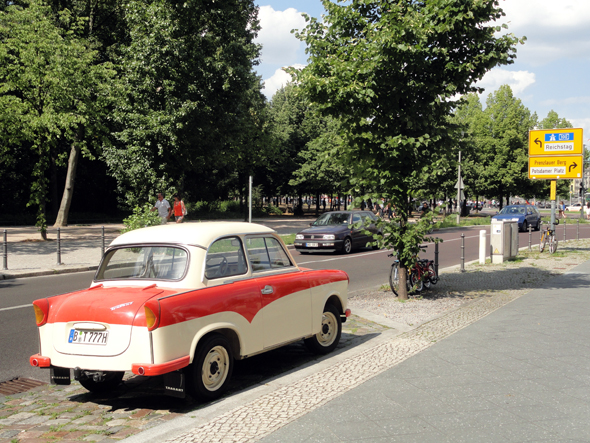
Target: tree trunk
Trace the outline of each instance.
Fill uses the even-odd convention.
[[[318,193],[316,193],[316,211],[315,215],[316,217],[319,216],[320,198],[320,194]]]
[[[68,167],[64,191],[59,209],[54,226],[55,227],[63,227],[68,225],[68,217],[73,195],[76,174],[80,153],[80,148],[76,142],[72,143],[68,163]]]
[[[50,160],[50,192],[51,212],[52,216],[57,216],[59,209],[58,202],[59,198],[59,194],[57,182],[58,182],[57,174],[57,170],[55,149],[51,149]]]

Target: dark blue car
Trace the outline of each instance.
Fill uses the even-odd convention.
[[[377,218],[371,211],[364,211],[354,210],[352,211],[343,211],[327,212],[322,215],[308,228],[297,233],[294,245],[296,250],[302,253],[319,252],[334,252],[339,251],[345,254],[349,253],[354,249],[366,247],[368,242],[374,241],[372,236],[365,233],[365,229],[373,233],[379,233],[374,223]],[[357,227],[359,223],[363,226]]]
[[[517,221],[519,229],[526,232],[531,225],[534,230],[540,230],[541,224],[541,214],[535,206],[529,205],[510,205],[503,208],[499,213],[492,217],[492,220],[508,220]]]

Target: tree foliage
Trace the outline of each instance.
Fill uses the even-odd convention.
[[[104,150],[104,157],[111,171],[117,179],[126,204],[133,205],[143,201],[158,190],[178,190],[187,193],[201,186],[201,177],[224,166],[227,159],[227,153],[239,143],[244,119],[250,119],[251,104],[247,99],[259,99],[247,92],[260,82],[251,70],[257,62],[260,48],[253,41],[259,28],[256,7],[252,1],[231,0],[222,2],[195,0],[179,2],[165,0],[143,1],[133,0],[125,4],[125,25],[128,37],[113,49],[122,81],[123,97],[113,111],[114,142]]]
[[[44,237],[46,229],[45,208],[49,184],[48,171],[53,163],[63,164],[71,145],[86,155],[91,155],[92,144],[87,139],[100,137],[102,129],[98,115],[109,97],[109,92],[105,90],[105,85],[114,74],[109,63],[100,63],[97,52],[89,41],[80,36],[85,21],[73,17],[67,9],[56,15],[48,6],[35,0],[29,2],[10,5],[0,13],[0,106],[2,113],[0,119],[3,156],[14,158],[20,156],[20,150],[30,150],[33,161],[31,176],[29,205],[37,207],[37,224]]]

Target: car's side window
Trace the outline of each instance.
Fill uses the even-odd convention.
[[[246,248],[248,253],[248,257],[253,271],[261,271],[292,266],[292,265],[287,255],[283,249],[279,241],[272,237],[254,237],[246,239]]]
[[[270,259],[270,263],[272,268],[279,268],[292,266],[288,256],[280,243],[276,238],[272,237],[266,237],[265,240]]]
[[[228,237],[217,240],[213,243],[208,250],[206,260],[205,275],[207,279],[212,279],[233,276],[247,273],[247,268],[241,240],[237,237]]]
[[[353,216],[352,221],[353,225],[357,223],[362,221],[361,216],[358,214],[353,214]]]

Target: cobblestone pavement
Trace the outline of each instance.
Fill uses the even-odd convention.
[[[342,342],[336,354],[318,359],[307,353],[301,344],[295,344],[236,363],[231,391],[221,403],[253,387],[267,384],[268,380],[301,367],[311,368],[307,375],[210,418],[183,435],[173,431],[166,434],[170,441],[189,442],[238,442],[255,441],[404,360],[474,322],[559,274],[590,258],[590,240],[561,244],[557,254],[522,253],[518,260],[500,265],[470,265],[464,274],[455,269],[443,273],[441,281],[427,296],[401,303],[384,296],[383,291],[375,290],[356,295],[351,302],[381,297],[380,303],[365,303],[363,309],[373,314],[372,321],[354,316],[345,324]],[[165,396],[157,378],[130,377],[115,395],[104,398],[89,394],[75,382],[70,386],[45,386],[10,397],[0,397],[0,443],[25,442],[115,441],[146,431],[145,440],[149,440],[149,433],[161,425],[169,426],[178,420],[201,416],[216,405],[195,403],[191,398],[180,400]],[[388,327],[388,318],[413,325],[414,330],[400,334]],[[440,310],[440,302],[450,300],[448,309]],[[430,311],[429,304],[438,306]]]
[[[125,382],[115,396],[101,397],[90,394],[75,381],[69,386],[42,386],[25,393],[0,398],[0,443],[19,441],[29,443],[58,441],[62,442],[79,441],[115,441],[154,427],[190,412],[207,406],[190,399],[181,400],[166,396],[158,378],[139,377],[129,373]],[[265,382],[273,377],[322,359],[309,353],[302,343],[297,343],[241,361],[237,361],[229,391],[228,396]],[[353,315],[343,326],[343,333],[337,352],[353,348],[377,336],[390,328]]]

